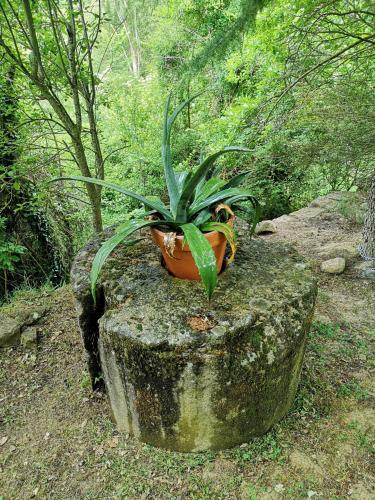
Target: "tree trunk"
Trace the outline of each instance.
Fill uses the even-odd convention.
[[[94,184],[87,183],[85,184],[91,206],[93,221],[93,225],[96,233],[102,232],[103,228],[101,210],[101,190],[96,188]],[[73,140],[75,154],[78,165],[82,175],[87,177],[91,177],[90,170],[89,170],[85,153],[84,147],[80,138],[81,137],[75,137]]]
[[[100,193],[96,193],[96,189],[93,197],[89,194],[90,199],[92,208],[93,224],[96,233],[99,233],[103,231],[103,227],[101,209],[101,198]],[[93,185],[88,185],[90,186],[86,188],[89,192],[89,188],[94,187]]]
[[[364,225],[363,232],[363,241],[360,247],[360,251],[363,258],[367,260],[375,259],[375,172],[373,172],[372,176],[369,183],[368,202],[367,212]]]

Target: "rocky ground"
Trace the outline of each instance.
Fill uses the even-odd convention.
[[[69,286],[58,289],[19,292],[11,303],[1,307],[0,327],[11,324],[15,338],[21,340],[23,345],[0,349],[0,500],[32,498],[81,499],[137,498],[142,499],[209,499],[213,498],[258,499],[316,498],[329,499],[375,499],[375,358],[374,354],[375,334],[375,281],[370,264],[364,264],[355,250],[360,238],[360,223],[363,216],[363,201],[356,195],[334,194],[315,201],[308,207],[273,221],[272,232],[262,233],[257,237],[291,241],[310,260],[319,277],[320,286],[316,314],[307,351],[301,384],[295,403],[288,416],[265,436],[235,449],[218,453],[180,454],[155,449],[118,434],[112,422],[106,396],[91,393],[85,362],[85,357],[76,325],[73,297]],[[345,258],[345,270],[340,275],[321,272],[323,261]]]

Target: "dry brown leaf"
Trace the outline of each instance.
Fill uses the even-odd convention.
[[[177,234],[174,232],[168,232],[170,233],[165,233],[164,238],[164,247],[168,256],[172,258],[174,258],[174,252]]]
[[[119,442],[119,438],[118,436],[114,436],[113,438],[108,441],[107,446],[110,448],[116,448],[118,446]]]
[[[230,216],[228,223],[233,223],[235,216],[235,215],[231,208],[227,205],[223,203],[219,204],[218,204],[215,209],[215,214],[219,214],[217,213],[221,210],[225,210]]]
[[[198,331],[205,331],[210,329],[214,327],[215,323],[206,316],[193,316],[187,319],[188,326],[189,325],[193,330]]]

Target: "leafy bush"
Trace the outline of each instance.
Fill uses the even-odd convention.
[[[4,284],[5,295],[6,297],[8,292],[7,281],[7,275],[8,271],[15,271],[15,265],[20,259],[20,255],[26,251],[25,247],[17,244],[7,239],[5,233],[6,218],[0,216],[0,268],[3,272]]]

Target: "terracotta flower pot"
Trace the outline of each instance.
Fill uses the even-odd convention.
[[[201,281],[201,279],[189,247],[186,242],[182,249],[183,235],[176,237],[174,252],[173,251],[174,258],[169,255],[168,254],[165,248],[164,241],[165,233],[155,228],[151,228],[152,238],[154,242],[161,250],[167,270],[173,275],[178,278]],[[216,231],[204,233],[205,238],[208,240],[215,253],[217,264],[217,271],[220,272],[222,268],[225,250],[227,241],[224,235]]]

